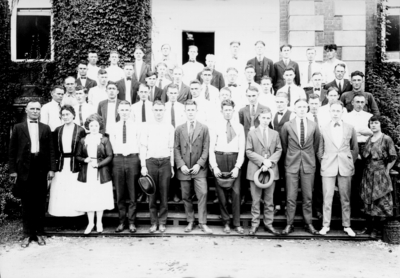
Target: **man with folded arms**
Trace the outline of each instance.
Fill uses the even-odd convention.
[[[350,206],[351,180],[354,173],[354,164],[358,155],[358,150],[357,135],[355,130],[351,125],[347,124],[342,121],[343,105],[340,101],[330,103],[331,122],[321,129],[321,134],[318,155],[321,165],[321,172],[323,187],[323,227],[319,233],[324,236],[329,232],[331,219],[332,203],[336,181],[339,189],[342,212],[342,223],[344,230],[349,236],[354,237],[355,233],[350,226]]]
[[[174,127],[169,123],[163,121],[165,110],[165,105],[161,101],[157,100],[153,104],[152,110],[153,112],[155,121],[144,124],[141,135],[141,141],[140,156],[142,169],[141,170],[141,174],[145,177],[148,173],[153,179],[156,186],[156,192],[160,192],[160,212],[157,211],[156,194],[150,195],[149,202],[151,225],[149,232],[154,233],[158,228],[160,232],[165,232],[168,212],[168,204],[167,204],[170,180],[174,175]]]
[[[268,127],[272,119],[272,114],[270,109],[267,107],[261,110],[258,116],[258,120],[260,124],[257,128],[250,131],[247,137],[246,154],[249,160],[247,168],[247,178],[250,182],[250,186],[252,198],[252,207],[251,211],[252,217],[252,226],[249,232],[249,235],[255,235],[260,223],[260,202],[263,192],[264,208],[263,216],[264,228],[265,230],[275,235],[280,235],[272,226],[274,214],[274,209],[273,198],[275,186],[275,181],[266,189],[262,189],[257,186],[254,181],[254,174],[261,168],[263,172],[267,171],[270,167],[274,171],[274,180],[280,180],[279,179],[279,172],[277,164],[281,156],[282,150],[279,133],[277,131],[273,130]]]
[[[207,177],[208,163],[207,163],[209,148],[209,134],[207,126],[197,121],[196,122],[197,107],[196,102],[192,100],[188,100],[184,103],[187,122],[177,127],[175,133],[175,148],[174,146],[175,161],[177,169],[177,177],[180,181],[182,190],[182,197],[184,204],[188,224],[184,231],[189,232],[193,230],[194,218],[194,213],[192,199],[192,193],[191,189],[193,180],[194,188],[198,201],[199,228],[207,234],[211,234],[212,230],[206,225],[207,221]]]
[[[222,177],[222,172],[227,172],[235,179],[231,188],[232,198],[232,203],[233,225],[238,233],[243,234],[244,230],[240,225],[240,187],[241,171],[240,169],[244,161],[245,145],[245,138],[244,129],[242,125],[231,120],[233,116],[235,104],[230,100],[226,100],[221,103],[221,111],[225,120],[215,124],[215,128],[211,130],[209,156],[209,161],[214,174],[216,178]],[[215,181],[216,189],[219,200],[219,204],[222,218],[224,225],[224,233],[230,233],[230,217],[227,206],[227,191],[221,187],[216,179]]]
[[[128,219],[130,233],[135,233],[136,231],[135,223],[136,213],[136,202],[135,189],[140,173],[140,162],[139,158],[140,144],[140,134],[138,125],[130,120],[131,110],[131,106],[129,102],[123,99],[118,106],[118,113],[120,117],[120,121],[116,123],[110,132],[110,139],[114,153],[113,164],[113,181],[116,191],[116,198],[119,215],[119,224],[115,231],[119,233],[125,229],[126,221]],[[125,195],[128,195],[128,210],[126,207],[126,200]]]

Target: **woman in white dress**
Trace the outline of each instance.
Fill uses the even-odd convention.
[[[75,158],[75,153],[80,140],[86,136],[86,133],[84,129],[73,122],[75,116],[75,112],[73,107],[69,105],[64,105],[59,112],[64,125],[56,128],[54,133],[57,137],[55,140],[55,144],[57,163],[57,171],[51,185],[49,205],[48,211],[50,215],[61,217],[73,217],[82,215],[85,213],[75,210],[72,204],[74,202],[78,189],[78,183],[77,179],[79,170],[79,164]],[[70,222],[69,220],[65,219],[65,222]],[[69,223],[73,225],[74,223]]]
[[[92,114],[86,119],[85,128],[90,132],[85,138],[81,139],[77,149],[76,158],[81,164],[81,169],[78,176],[78,183],[80,187],[80,192],[77,197],[76,208],[78,211],[87,212],[88,220],[88,225],[84,233],[89,234],[94,227],[94,217],[96,212],[96,230],[100,233],[103,231],[102,218],[104,210],[112,210],[114,206],[112,182],[110,165],[113,157],[113,153],[110,140],[98,131],[103,130],[103,120],[101,116],[97,114]]]

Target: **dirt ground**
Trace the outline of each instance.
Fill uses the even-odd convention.
[[[359,242],[316,240],[267,240],[247,238],[199,237],[174,237],[159,238],[117,238],[109,237],[87,238],[76,238],[56,237],[48,238],[46,246],[39,246],[34,242],[26,249],[21,248],[18,243],[4,245],[0,247],[0,268],[1,278],[15,278],[30,277],[34,278],[93,277],[244,277],[324,277],[339,277],[354,278],[365,277],[396,278],[400,277],[400,247],[387,245],[381,242]]]

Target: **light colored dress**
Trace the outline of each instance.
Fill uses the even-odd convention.
[[[50,215],[57,216],[64,216],[68,217],[75,216],[79,216],[85,214],[82,212],[76,211],[73,205],[72,205],[75,199],[79,189],[78,180],[77,182],[78,173],[72,173],[70,166],[71,157],[63,157],[64,161],[63,166],[61,172],[56,172],[51,184],[49,206],[48,211]],[[75,125],[71,125],[69,126],[65,125],[63,130],[62,137],[63,154],[70,154],[72,150],[71,149],[72,141],[73,137],[73,133]]]

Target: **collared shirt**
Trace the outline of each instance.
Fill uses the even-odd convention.
[[[245,148],[245,135],[243,126],[239,123],[232,121],[230,122],[233,129],[236,135],[229,144],[227,141],[227,120],[221,121],[216,124],[215,123],[215,127],[210,129],[210,139],[209,158],[209,162],[212,168],[214,168],[218,166],[215,155],[215,151],[224,152],[229,152],[238,153],[237,161],[236,162],[235,167],[241,168],[244,160]]]
[[[124,121],[122,120],[115,124],[109,132],[110,136],[110,140],[112,145],[113,151],[116,154],[138,154],[140,151],[140,134],[141,134],[139,125],[135,123],[131,120],[125,121],[126,129],[126,143],[123,143],[123,127]]]
[[[98,79],[98,71],[101,69],[97,66],[93,66],[89,63],[87,66],[88,70],[87,73],[87,77],[88,77],[93,80],[97,81]]]
[[[269,93],[260,92],[258,100],[259,103],[265,106],[269,107],[272,113],[272,117],[274,117],[277,111],[275,96],[273,94]]]
[[[300,87],[294,84],[290,84],[292,85],[286,85],[278,90],[277,94],[281,92],[283,92],[287,93],[290,99],[289,108],[291,110],[293,110],[294,104],[298,99],[302,98],[306,98],[306,94],[304,90]],[[289,86],[290,88],[290,96],[289,93]]]
[[[370,113],[363,111],[359,111],[358,113],[355,109],[342,117],[343,121],[348,124],[352,125],[357,133],[357,142],[360,143],[365,143],[369,137],[370,136],[365,136],[360,134],[359,131],[362,130],[369,129],[368,125],[369,121],[369,120],[373,115]]]
[[[277,111],[278,115],[278,119],[277,117],[278,120],[278,124],[280,122],[287,111],[289,109],[285,108],[282,112]]]
[[[199,97],[201,97],[205,99],[207,99],[206,96],[206,92],[208,86],[209,100],[210,102],[216,104],[219,102],[219,91],[215,86],[211,85],[212,84],[206,85],[204,82],[201,86],[201,91]]]
[[[335,79],[336,84],[338,88],[340,87],[343,91],[344,88],[344,79],[341,80]]]
[[[337,64],[344,64],[346,65],[346,69],[348,68],[345,62],[342,61],[336,58],[334,62],[331,62],[327,61],[323,63],[322,68],[323,78],[325,83],[328,83],[335,79],[334,69]],[[346,71],[344,78],[348,79],[348,72]]]
[[[141,158],[141,165],[146,166],[145,159],[154,158],[161,158],[170,157],[171,161],[171,166],[175,165],[174,164],[173,152],[174,144],[174,138],[175,132],[174,127],[170,124],[163,122],[153,122],[144,124],[141,135],[141,150],[140,154]]]
[[[81,84],[84,88],[85,87],[87,79],[87,77],[84,77],[84,79],[81,75],[80,78],[79,76]]]
[[[310,64],[310,63],[308,60],[307,62],[299,63],[300,69],[300,83],[301,83],[303,88],[312,86],[312,81],[310,80],[308,80],[308,68]],[[316,72],[321,72],[322,74],[322,68],[321,64],[316,62],[317,61],[312,61],[311,64],[311,76]]]
[[[53,100],[48,103],[44,105],[43,106],[41,110],[40,117],[40,122],[43,122],[42,123],[50,126],[51,131],[54,131],[57,127],[62,125],[63,123],[60,116],[60,111],[61,109],[60,104]]]
[[[163,89],[168,85],[172,83],[169,79],[166,78],[158,78],[156,81],[156,86],[160,88],[161,89]],[[160,79],[161,79],[161,87],[159,86],[160,82]]]
[[[31,120],[28,118],[27,117],[27,122],[28,128],[31,144],[31,153],[36,153],[40,151],[39,132],[39,124],[37,123],[30,123],[30,121],[34,121],[38,122],[38,120]]]
[[[141,72],[143,64],[143,61],[135,61],[135,69],[136,75],[138,80],[140,80],[141,76]]]
[[[186,119],[186,117],[184,105],[176,101],[177,102],[174,102],[175,122],[175,128],[184,123],[185,123]],[[169,101],[165,103],[165,111],[164,115],[163,122],[167,123],[172,124],[172,114],[171,116],[172,103],[173,102]]]
[[[127,80],[127,78],[123,79],[125,80],[125,89],[126,87],[125,94],[125,100],[129,101],[132,105],[131,92],[132,86],[132,82],[131,80]]]
[[[123,69],[116,65],[110,65],[106,70],[108,74],[108,80],[111,81],[116,82],[120,80],[125,78],[125,74],[123,70]]]
[[[339,148],[340,148],[342,143],[343,137],[343,132],[344,134],[343,127],[343,121],[339,120],[341,121],[338,122],[340,126],[336,126],[335,128],[335,122],[331,121],[330,124],[331,133],[333,138],[332,139],[335,145]]]
[[[70,93],[65,93],[63,96],[63,98],[61,102],[61,106],[67,105],[74,106],[78,104],[78,101],[76,99],[75,93],[69,94]]]
[[[74,121],[76,124],[85,128],[84,125],[87,118],[89,116],[97,112],[92,105],[85,102],[84,103],[75,105],[74,108],[76,114],[75,117]],[[81,125],[80,114],[80,106],[82,106],[81,111],[82,115],[82,119],[83,125]]]
[[[296,116],[296,121],[297,131],[299,143],[301,143],[301,119],[297,117]],[[303,120],[304,126],[304,142],[305,142],[307,138],[307,134],[308,126],[307,119],[306,116]]]
[[[140,100],[139,101],[135,103],[130,107],[132,108],[131,113],[131,119],[136,123],[141,124],[143,123],[142,118],[142,112],[143,102],[144,101]],[[155,122],[154,114],[152,110],[153,104],[153,103],[147,100],[145,102],[145,109],[146,121],[144,122]]]
[[[152,102],[154,102],[155,92],[155,90],[156,86],[152,86],[154,87],[150,87],[149,95],[148,100]]]
[[[112,102],[108,101],[107,108],[106,128],[106,133],[110,133],[109,132],[113,127],[116,123],[116,102],[114,99],[114,102]]]
[[[183,65],[182,68],[184,72],[183,79],[182,81],[186,84],[190,84],[191,81],[196,79],[198,73],[202,71],[204,67],[204,65],[196,61],[197,62],[188,62]]]
[[[92,105],[97,112],[98,106],[98,104],[102,101],[108,99],[108,94],[107,96],[106,88],[100,88],[99,86],[95,86],[89,90],[88,97],[88,103]]]
[[[211,105],[211,102],[199,96],[200,97],[194,98],[191,99],[196,102],[197,106],[197,114],[196,119],[200,122],[206,125],[208,125],[209,119],[209,115],[212,113],[209,113],[209,109]]]
[[[340,101],[342,101],[344,105],[348,112],[350,112],[353,110],[353,106],[351,103],[354,97],[354,95],[358,94],[362,94],[365,96],[365,100],[364,111],[371,113],[378,116],[380,115],[380,112],[376,102],[372,94],[367,92],[365,92],[362,90],[356,93],[353,89],[353,91],[349,91],[342,94],[340,98]]]
[[[330,108],[330,104],[329,104],[319,107],[318,112],[318,118],[319,126],[323,128],[324,127],[330,123],[331,119]],[[348,113],[346,108],[343,108],[343,112],[342,117],[343,117]]]
[[[192,120],[194,121],[187,121],[187,130],[189,135],[190,133],[190,128],[192,122],[193,124],[193,130],[195,130],[196,126],[196,120]]]

